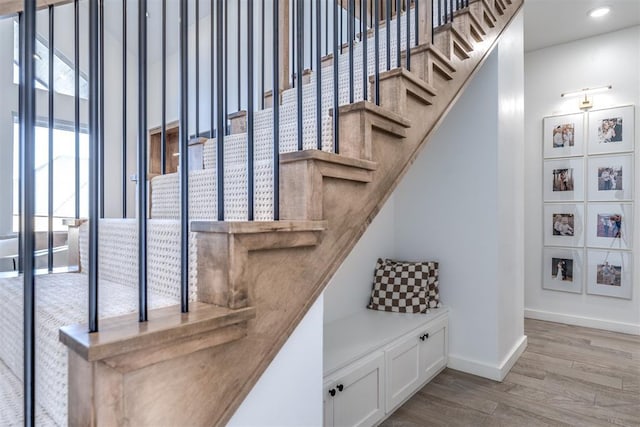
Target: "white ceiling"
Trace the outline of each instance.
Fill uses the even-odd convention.
[[[524,42],[525,52],[605,33],[640,24],[640,0],[525,0],[525,12],[524,19],[525,33]],[[588,12],[597,7],[606,5],[611,7],[611,12],[604,17],[597,19],[589,17]]]

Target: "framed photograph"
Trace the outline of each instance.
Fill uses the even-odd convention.
[[[583,249],[577,249],[545,248],[543,258],[544,265],[543,272],[543,289],[576,293],[582,293],[583,283]]]
[[[584,204],[566,204],[546,203],[544,206],[544,244],[547,246],[583,246],[584,242],[583,234],[584,218]]]
[[[588,209],[588,213],[586,226],[587,246],[594,247],[612,249],[632,249],[633,227],[633,203],[590,203]]]
[[[584,154],[584,113],[547,117],[543,119],[543,135],[544,157],[551,158],[577,156]]]
[[[632,295],[632,257],[630,252],[620,251],[588,250],[587,294],[615,297],[627,299],[631,299]]]
[[[633,159],[633,154],[626,154],[624,155],[590,157],[588,161],[588,170],[587,174],[588,188],[588,200],[592,201],[614,201],[631,200],[633,197],[633,184],[634,180]]]
[[[544,166],[543,177],[544,201],[581,201],[584,197],[584,162],[583,158],[568,159],[544,160]]]
[[[634,147],[634,106],[621,107],[592,111],[588,113],[588,150],[589,154],[599,154],[632,151]]]

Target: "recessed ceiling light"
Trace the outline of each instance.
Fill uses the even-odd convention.
[[[602,7],[599,7],[594,9],[589,12],[589,16],[593,18],[597,18],[602,17],[606,15],[611,11],[610,7],[606,6]]]

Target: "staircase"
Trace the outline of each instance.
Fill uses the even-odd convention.
[[[303,93],[306,126],[301,151],[296,151],[295,116],[297,105],[294,89],[282,92],[279,196],[280,218],[274,222],[273,162],[269,161],[273,125],[269,108],[256,113],[256,176],[256,221],[247,221],[245,171],[242,166],[246,153],[246,133],[233,134],[225,139],[225,157],[231,159],[225,169],[226,221],[216,221],[216,139],[207,140],[204,147],[204,170],[190,172],[191,231],[197,244],[197,301],[192,301],[190,312],[182,315],[175,307],[152,310],[147,323],[136,323],[135,316],[128,315],[102,321],[99,333],[88,334],[85,326],[67,326],[60,331],[60,340],[69,347],[69,424],[74,425],[184,425],[187,414],[189,425],[224,425],[246,397],[411,166],[413,161],[498,41],[502,32],[522,6],[523,0],[475,0],[468,8],[456,11],[454,20],[435,29],[432,42],[424,42],[410,49],[410,69],[380,67],[380,106],[370,101],[376,95],[373,77],[369,77],[368,100],[364,100],[363,74],[373,75],[373,42],[368,43],[368,64],[354,71],[355,102],[349,103],[347,55],[325,59],[321,83],[324,93],[333,93],[332,60],[340,62],[339,154],[333,153],[332,122],[335,115],[329,98],[322,100],[322,150],[317,150],[315,89],[317,74],[312,73]],[[162,221],[179,219],[179,175],[169,174],[152,179],[151,217]],[[408,60],[405,45],[400,55],[405,66]],[[354,48],[362,55],[362,42]]]

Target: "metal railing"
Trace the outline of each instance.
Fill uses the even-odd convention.
[[[225,141],[229,133],[229,105],[236,105],[238,111],[246,109],[247,220],[254,220],[256,112],[270,109],[273,118],[271,159],[273,171],[273,220],[279,220],[279,166],[281,130],[281,93],[287,90],[295,90],[297,150],[304,150],[304,126],[315,126],[315,149],[323,150],[323,120],[327,111],[322,105],[331,105],[332,127],[332,152],[340,153],[339,113],[342,105],[364,100],[380,105],[380,71],[402,66],[411,67],[411,47],[433,38],[432,27],[452,22],[455,11],[468,6],[468,0],[363,0],[356,11],[356,0],[268,0],[235,2],[220,0],[179,0],[179,16],[172,15],[167,0],[162,0],[158,19],[149,15],[148,0],[138,0],[136,24],[127,0],[121,2],[121,16],[114,22],[108,21],[104,0],[89,0],[88,15],[81,15],[78,0],[73,0],[73,19],[75,166],[75,215],[80,217],[80,141],[81,117],[80,74],[81,40],[88,39],[88,71],[89,187],[88,327],[90,332],[98,332],[99,264],[99,218],[105,217],[105,204],[117,202],[105,199],[105,107],[107,103],[119,103],[121,157],[112,163],[121,167],[119,216],[126,218],[133,211],[128,201],[128,155],[132,129],[137,129],[137,205],[139,253],[139,321],[148,320],[147,293],[147,237],[149,137],[148,77],[159,70],[149,66],[150,43],[159,45],[160,58],[154,58],[160,69],[160,162],[162,175],[167,172],[169,106],[173,106],[179,125],[179,149],[181,260],[183,266],[189,265],[189,141],[195,137],[216,138],[217,221],[225,221]],[[35,203],[34,161],[36,112],[35,99],[36,0],[25,0],[23,10],[18,17],[20,32],[20,248],[24,285],[24,397],[25,425],[35,425],[35,337],[34,234],[33,223]],[[56,5],[47,7],[48,31],[49,184],[47,189],[49,201],[49,269],[53,266],[52,200],[54,196],[53,133],[56,103],[54,66]],[[105,91],[105,27],[120,24],[121,91]],[[305,117],[304,103],[306,95],[304,77],[306,69],[312,70],[315,86],[315,121]],[[185,266],[180,275],[181,312],[189,311],[189,271]],[[176,83],[167,81],[170,64],[178,66],[178,97],[172,96],[168,89]],[[170,62],[169,37],[178,37],[177,61]],[[348,73],[347,93],[340,92],[340,76]],[[433,21],[420,28],[421,11]],[[137,63],[129,61],[132,46],[137,46]],[[82,19],[88,20],[88,35],[81,34]],[[332,93],[325,92],[323,83],[333,80]],[[137,104],[137,117],[132,119],[130,103]],[[132,83],[129,74],[134,66],[138,81]],[[272,105],[266,109],[265,96],[271,92]],[[137,87],[137,100],[131,99],[130,87]],[[373,73],[369,64],[371,45],[373,49]],[[361,70],[361,83],[356,82],[358,65]],[[148,38],[151,26],[158,37]],[[230,86],[231,76],[236,80],[234,89]],[[209,34],[203,33],[202,27],[209,27]],[[268,46],[272,46],[271,55],[266,54]],[[362,94],[355,94],[358,83]],[[395,59],[391,54],[395,43]],[[427,31],[432,38],[422,36]]]

